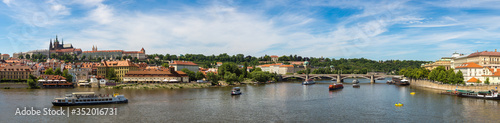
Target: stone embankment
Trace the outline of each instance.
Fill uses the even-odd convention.
[[[434,82],[430,80],[410,80],[410,85],[416,87],[422,87],[434,89],[443,90],[456,90],[454,89],[462,90],[466,90],[481,91],[490,90],[492,89],[497,90],[500,86],[500,85],[496,84],[497,85],[458,85],[442,84],[439,82]]]

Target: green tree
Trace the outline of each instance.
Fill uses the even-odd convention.
[[[201,72],[197,72],[195,77],[197,81],[198,80],[203,80],[201,79],[205,78],[205,75]]]
[[[253,71],[255,72],[251,72],[252,79],[255,81],[260,82],[264,82],[269,81],[270,76],[267,74],[269,74],[268,72],[258,71]]]
[[[227,62],[228,63],[224,63],[218,68],[218,72],[219,76],[223,76],[225,80],[226,73],[234,73],[237,77],[241,74],[241,70],[239,69],[235,63],[231,63]]]
[[[195,81],[196,79],[196,77],[195,72],[188,70],[190,69],[184,68],[180,70],[182,71],[188,75],[189,76],[189,80],[191,81]]]
[[[47,68],[49,69],[45,70],[45,75],[54,75],[54,72],[52,68]]]
[[[239,82],[239,77],[235,74],[237,73],[226,73],[226,75],[224,77],[225,80],[228,84],[233,85],[235,81],[236,82]]]
[[[23,55],[19,55],[18,58],[20,59],[24,59],[24,56]]]
[[[248,63],[246,62],[245,61],[242,69],[242,74],[244,78],[247,78],[248,74],[247,67],[248,69]]]
[[[33,75],[29,74],[29,80],[28,78],[27,83],[30,89],[36,89],[41,88],[37,85],[37,81],[38,79]]]
[[[62,77],[62,72],[60,67],[56,68],[56,70],[54,71],[54,75],[61,75]]]
[[[107,78],[109,80],[113,80],[118,81],[118,78],[114,68],[107,68],[106,71],[105,78]]]
[[[489,85],[490,84],[489,77],[487,77],[484,83],[487,85]]]
[[[456,84],[457,81],[456,80],[455,74],[453,70],[449,70],[448,73],[448,77],[447,75],[448,79],[447,78],[448,83],[455,84]]]
[[[161,65],[165,68],[169,68],[169,64],[168,63],[164,63]]]
[[[218,80],[219,82],[219,76],[216,74],[212,72],[208,72],[207,75],[208,82],[209,81],[211,81],[212,85],[218,85],[219,84]]]
[[[463,73],[459,70],[456,75],[457,76],[455,76],[457,80],[456,81],[461,84],[465,84],[464,80]]]
[[[439,75],[438,76],[437,80],[441,82],[445,82],[445,81],[447,77],[447,75],[445,71],[440,71]]]
[[[25,58],[27,59],[31,59],[31,56],[28,54],[26,54]]]
[[[73,76],[72,75],[68,73],[68,70],[64,70],[62,74],[63,77],[65,77],[67,82],[73,82]]]

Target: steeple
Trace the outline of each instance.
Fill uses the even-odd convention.
[[[143,53],[145,53],[145,51],[143,47],[142,48],[140,51]]]
[[[49,51],[50,49],[51,51],[53,46],[52,45],[52,39],[50,39]]]
[[[62,44],[64,47],[64,41],[62,37]]]
[[[95,46],[93,44],[92,51],[95,51]]]
[[[57,43],[58,41],[58,36],[56,34],[56,39],[55,39]]]

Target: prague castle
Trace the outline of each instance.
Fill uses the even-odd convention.
[[[82,51],[81,49],[77,49],[73,48],[72,44],[64,44],[64,40],[62,38],[61,43],[59,41],[57,35],[54,41],[54,43],[52,43],[52,39],[50,39],[49,50],[50,54],[52,54],[54,53],[58,55],[62,55],[66,54],[73,55],[78,55],[82,53]]]

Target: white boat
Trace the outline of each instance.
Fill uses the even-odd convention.
[[[93,105],[100,104],[119,103],[128,103],[128,99],[125,98],[124,95],[115,94],[111,95],[107,94],[108,95],[97,95],[93,92],[75,92],[71,94],[66,94],[66,97],[56,98],[51,103],[55,106],[63,106],[82,105]]]
[[[359,80],[358,79],[354,79],[352,83],[354,84],[358,84],[359,82]]]
[[[85,80],[82,80],[77,83],[79,87],[80,86],[88,86],[91,84]]]
[[[308,79],[303,82],[301,83],[304,85],[316,84],[315,83],[315,81],[311,79]]]
[[[242,94],[240,88],[241,87],[234,87],[231,92],[231,95],[241,95]]]

